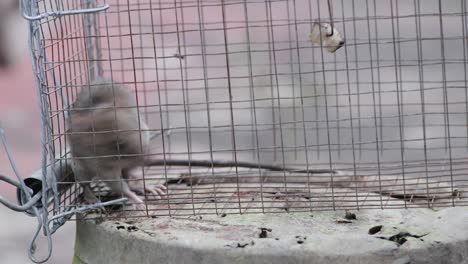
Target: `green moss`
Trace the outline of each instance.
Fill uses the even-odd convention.
[[[75,239],[75,253],[73,257],[72,264],[85,264],[85,262],[81,260],[78,256],[79,256],[80,249],[80,245],[78,241],[79,241],[77,236]]]

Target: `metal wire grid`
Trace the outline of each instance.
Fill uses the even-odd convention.
[[[64,127],[67,107],[82,86],[100,74],[124,84],[136,93],[140,110],[152,131],[159,132],[169,129],[170,133],[154,140],[151,154],[164,158],[252,161],[306,168],[330,168],[344,170],[355,176],[299,175],[284,172],[276,176],[284,182],[266,183],[263,170],[242,169],[148,168],[144,175],[146,182],[179,180],[185,176],[228,179],[222,182],[194,185],[169,184],[169,198],[157,201],[147,196],[150,215],[169,215],[323,210],[361,208],[398,208],[467,205],[460,192],[467,186],[468,112],[467,77],[467,1],[425,1],[373,0],[333,1],[333,23],[346,39],[346,45],[333,55],[310,43],[308,36],[314,21],[329,22],[327,1],[286,0],[268,1],[252,0],[136,1],[38,1],[37,10],[72,10],[111,5],[107,12],[45,17],[32,29],[40,45],[32,51],[41,71],[36,74],[42,93],[48,160],[65,159]],[[80,189],[76,183],[63,181],[61,199],[51,209],[55,215],[76,204]],[[294,183],[287,180],[296,176]]]

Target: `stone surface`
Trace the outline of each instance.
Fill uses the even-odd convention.
[[[99,223],[92,221],[78,221],[74,263],[221,263],[357,263],[361,264],[372,263],[404,264],[409,263],[468,263],[468,207],[458,207],[436,211],[428,209],[354,211],[357,220],[346,220],[344,211],[283,214],[254,214],[206,216],[186,218],[170,218],[166,217],[107,220]],[[369,229],[379,225],[383,228],[373,228],[374,234],[369,234]]]

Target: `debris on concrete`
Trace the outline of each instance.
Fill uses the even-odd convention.
[[[268,237],[268,233],[272,232],[272,229],[271,228],[267,228],[261,227],[260,230],[259,236],[257,237],[262,238],[266,238]]]
[[[384,239],[397,243],[398,246],[400,246],[407,242],[408,241],[408,237],[416,238],[420,240],[420,241],[424,241],[424,240],[420,238],[428,234],[420,235],[415,235],[408,232],[400,232],[396,234],[389,237],[380,236],[377,238]]]
[[[251,242],[237,242],[225,245],[227,246],[225,247],[236,248],[244,248],[248,246],[252,246],[256,244],[255,243],[254,241],[249,241]]]
[[[357,220],[356,214],[354,213],[352,213],[348,211],[346,211],[345,215],[345,219],[350,220]]]
[[[343,219],[340,219],[336,220],[336,223],[341,224],[347,224],[354,223],[352,221]]]
[[[88,221],[77,221],[76,257],[86,263],[132,263],[151,264],[158,258],[160,263],[190,263],[197,262],[222,264],[243,263],[271,264],[294,263],[323,263],[372,264],[376,263],[389,264],[407,264],[409,259],[411,264],[435,263],[454,264],[465,263],[468,258],[468,220],[468,209],[461,206],[438,211],[429,209],[395,210],[359,210],[359,221],[343,219],[343,212],[314,212],[314,217],[308,212],[289,214],[238,214],[222,211],[230,217],[220,217],[220,215],[205,216],[201,219],[190,217],[160,217],[134,220],[132,225],[126,224],[127,218],[107,220],[100,224]],[[352,224],[337,224],[336,219],[352,222]]]
[[[297,244],[303,244],[305,241],[306,239],[307,241],[307,237],[303,236],[299,236],[299,235],[295,237],[296,239]]]
[[[378,226],[374,226],[369,229],[368,233],[369,235],[373,235],[381,231],[383,226],[381,225],[376,225]]]

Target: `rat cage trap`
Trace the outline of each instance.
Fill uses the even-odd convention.
[[[327,210],[467,206],[468,202],[464,193],[468,185],[468,22],[467,1],[331,0],[41,0],[21,0],[22,13],[29,23],[31,52],[42,123],[43,159],[42,169],[19,184],[18,195],[23,210],[37,218],[47,237],[77,212],[80,219],[130,217],[188,216],[214,214],[288,213]],[[165,193],[139,192],[145,206],[137,209],[124,194],[112,192],[108,187],[109,181],[98,176],[89,182],[99,202],[83,203],[82,184],[75,178],[67,136],[73,133],[66,124],[76,98],[88,84],[102,77],[127,88],[135,102],[133,108],[146,126],[135,131],[150,134],[149,149],[140,155],[153,160],[152,166],[134,166],[132,177],[117,175],[114,180],[138,186],[165,185]],[[129,132],[112,126],[107,133],[121,134]],[[89,160],[104,158],[90,155]]]

